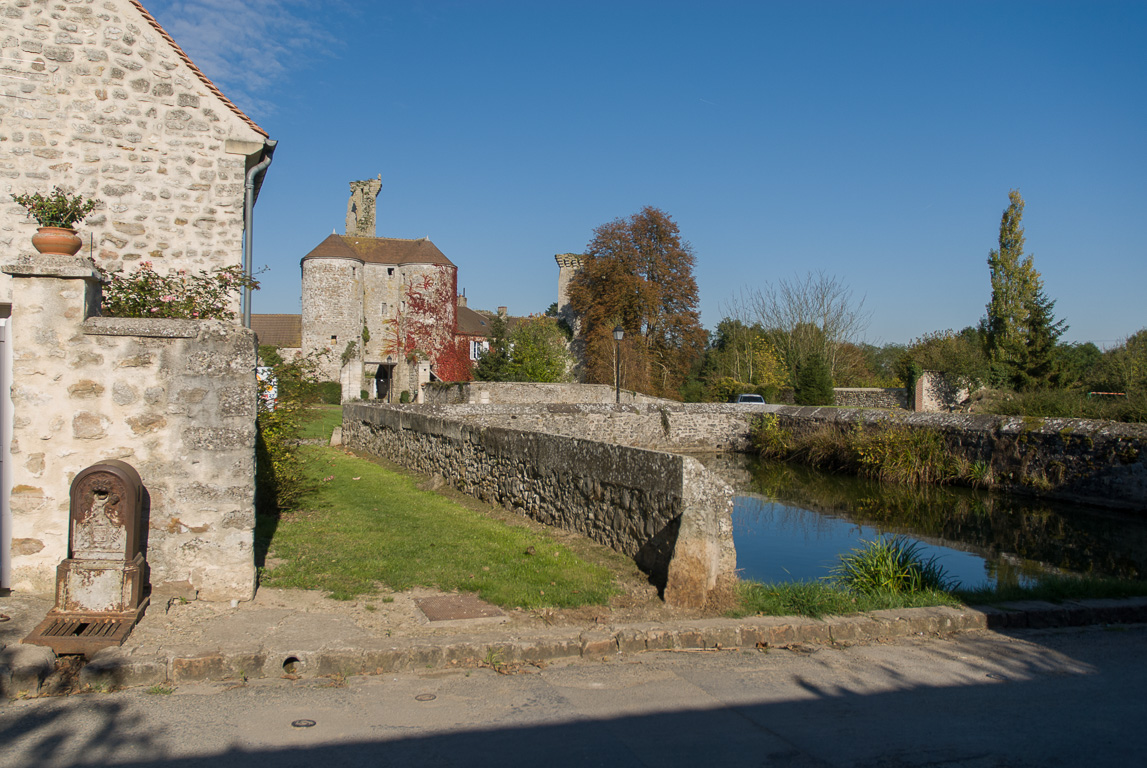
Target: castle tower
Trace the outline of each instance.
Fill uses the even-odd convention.
[[[350,181],[351,194],[348,203],[345,233],[347,237],[376,237],[376,200],[381,188],[381,173],[377,179],[372,180]]]
[[[584,262],[583,254],[567,253],[565,254],[556,254],[554,258],[559,266],[558,289],[558,317],[565,320],[574,330],[578,327],[575,323],[577,317],[569,304],[569,285],[573,278],[582,267]]]

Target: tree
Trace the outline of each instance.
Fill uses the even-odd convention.
[[[836,277],[820,272],[809,272],[802,278],[784,279],[760,289],[745,292],[730,305],[740,317],[757,323],[768,331],[776,349],[788,368],[795,384],[795,374],[805,360],[817,357],[827,366],[830,376],[835,379],[843,345],[857,340],[867,326],[871,313],[864,310],[864,299],[854,300],[851,289]]]
[[[976,328],[968,327],[959,332],[948,330],[932,332],[912,341],[902,353],[896,364],[896,373],[905,386],[911,389],[922,370],[940,371],[954,388],[975,390],[988,379],[988,363],[984,354],[984,345]]]
[[[794,382],[794,399],[797,405],[832,405],[834,401],[833,381],[827,363],[823,357],[815,353],[802,360],[798,367]]]
[[[474,375],[476,379],[490,381],[549,382],[568,381],[573,360],[566,346],[566,337],[555,319],[545,316],[532,316],[516,322],[512,330],[507,333],[505,322],[496,317],[491,324],[490,348],[480,357]]]
[[[614,327],[620,325],[626,335],[620,346],[622,386],[659,396],[678,398],[684,380],[704,348],[706,334],[699,321],[698,292],[692,271],[696,259],[690,246],[681,240],[677,224],[664,211],[648,206],[627,219],[618,219],[595,228],[582,268],[570,282],[570,305],[580,316],[586,347],[586,380],[591,383],[614,383],[615,352]]]
[[[1053,313],[1054,301],[1048,299],[1043,290],[1042,278],[1034,266],[1033,256],[1023,254],[1025,238],[1022,220],[1025,204],[1017,189],[1009,192],[1010,203],[1001,216],[997,249],[991,250],[988,259],[992,293],[983,327],[992,383],[1017,388],[1031,388],[1044,385],[1049,381],[1052,371],[1050,365],[1058,339],[1066,329],[1065,320],[1056,321]]]

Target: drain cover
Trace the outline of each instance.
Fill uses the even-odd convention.
[[[428,597],[414,600],[416,604],[430,622],[497,618],[505,616],[504,612],[496,606],[484,602],[474,595],[470,594],[457,594]]]
[[[139,618],[115,618],[77,614],[50,614],[22,642],[27,643],[48,646],[57,654],[90,654],[104,647],[121,645],[130,633]]]

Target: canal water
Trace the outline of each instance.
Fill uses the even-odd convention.
[[[1132,579],[1147,579],[1147,518],[1141,515],[961,488],[884,486],[872,481],[795,466],[766,462],[744,455],[727,455],[704,462],[737,488],[733,520],[738,566],[742,578],[766,582],[804,581],[827,577],[841,555],[880,535],[901,535],[918,542],[925,556],[937,555],[939,562],[963,588],[1031,582],[1046,574],[1087,574]]]

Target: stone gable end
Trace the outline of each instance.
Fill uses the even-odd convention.
[[[267,135],[220,93],[192,64],[140,5],[125,0],[7,0],[0,14],[0,249],[7,254],[33,253],[30,238],[37,226],[9,196],[14,193],[49,192],[55,185],[103,202],[78,228],[87,254],[103,269],[133,269],[140,261],[151,261],[162,274],[179,268],[194,271],[241,264],[245,172],[260,158]],[[0,275],[0,301],[11,301],[11,280]]]

